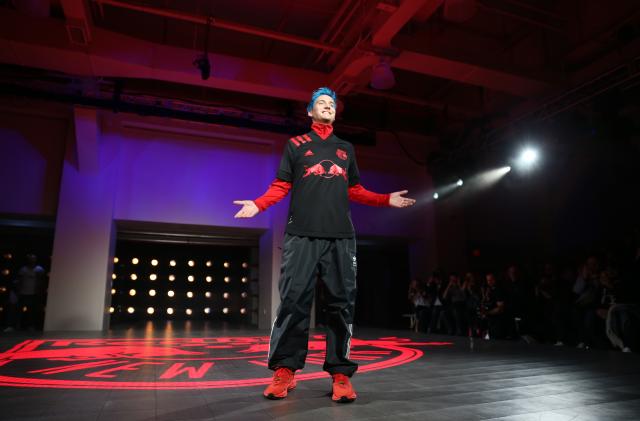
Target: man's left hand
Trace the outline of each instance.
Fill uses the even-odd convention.
[[[408,190],[404,190],[402,191],[394,192],[390,194],[389,204],[391,207],[402,208],[406,207],[411,206],[415,203],[415,199],[407,198],[401,196],[408,193]]]

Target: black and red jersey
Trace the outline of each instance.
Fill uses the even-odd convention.
[[[324,139],[313,130],[305,134],[291,138],[285,148],[277,175],[277,179],[291,183],[291,199],[286,232],[292,235],[331,238],[350,238],[354,236],[354,228],[351,220],[348,189],[361,183],[353,146],[331,133]]]

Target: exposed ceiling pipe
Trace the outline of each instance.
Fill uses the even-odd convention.
[[[211,22],[211,26],[233,31],[250,34],[298,45],[302,45],[327,51],[337,52],[341,52],[343,49],[328,44],[310,39],[257,27],[226,21],[215,18]],[[199,24],[206,25],[208,17],[172,10],[168,10],[160,9],[148,6],[133,4],[117,0],[92,0],[102,6],[105,4],[111,6],[155,15]]]
[[[352,7],[347,15],[344,16],[345,12],[350,8],[354,0],[349,0],[342,3],[341,7],[328,24],[320,38],[320,42],[326,42],[333,43],[336,37],[341,31],[345,24],[351,17],[356,7]],[[325,53],[324,50],[319,52],[319,53],[313,61],[313,65],[317,64],[321,60]],[[335,27],[339,22],[339,27]]]
[[[560,32],[563,30],[560,26],[550,24],[539,20],[529,18],[525,16],[507,11],[502,9],[491,6],[480,0],[477,4],[483,9],[494,13],[512,18],[529,24],[547,29],[558,32]]]

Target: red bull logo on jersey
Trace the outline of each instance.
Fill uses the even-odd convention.
[[[271,382],[271,374],[267,369],[269,336],[247,336],[249,337],[109,339],[39,339],[23,341],[0,354],[0,386],[7,387],[97,389],[149,389],[166,390],[189,389],[208,389],[265,385]],[[423,356],[422,346],[451,346],[450,342],[415,342],[409,339],[393,337],[365,340],[352,338],[349,358],[359,363],[359,373],[383,369],[411,362]],[[322,369],[326,352],[324,335],[313,335],[309,338],[307,364],[304,370],[295,374],[298,381],[324,378],[328,376]]]
[[[316,164],[306,168],[304,173],[303,178],[313,175],[318,176],[325,178],[332,178],[337,176],[342,177],[346,182],[347,178],[347,173],[345,169],[336,164],[330,160],[324,160]]]
[[[337,157],[341,159],[342,160],[347,160],[347,155],[346,151],[339,149],[337,149],[336,152]]]

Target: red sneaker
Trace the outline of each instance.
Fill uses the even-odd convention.
[[[272,383],[264,390],[263,394],[266,398],[276,400],[285,398],[290,390],[293,390],[296,386],[296,381],[294,378],[294,371],[285,367],[276,368],[273,378]]]
[[[333,384],[332,389],[333,389],[332,400],[339,403],[349,403],[355,401],[357,395],[350,381],[349,377],[341,373],[337,373],[332,375],[333,380]]]

